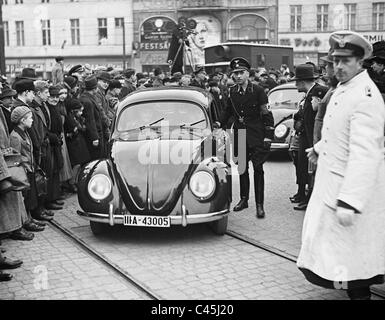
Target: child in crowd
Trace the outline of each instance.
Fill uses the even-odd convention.
[[[23,226],[24,230],[36,232],[44,230],[45,223],[32,219],[30,212],[38,207],[38,199],[35,176],[35,166],[36,166],[33,155],[33,147],[32,142],[27,130],[32,127],[33,119],[33,115],[31,109],[26,106],[21,106],[14,108],[11,114],[11,121],[16,125],[10,135],[10,146],[19,153],[21,154],[21,165],[25,168],[30,186],[30,188],[23,191],[24,201],[27,214],[27,221]]]

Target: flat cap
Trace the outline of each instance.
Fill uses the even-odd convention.
[[[373,49],[372,45],[361,35],[355,32],[347,30],[340,30],[332,33],[329,38],[329,43],[333,51],[332,56],[343,56],[347,57],[352,56],[361,57],[365,59],[369,58],[372,55]]]
[[[91,76],[87,76],[84,80],[85,89],[88,90],[92,90],[96,88],[97,86],[97,77],[96,79],[95,75],[89,75]]]
[[[25,106],[19,106],[15,108],[14,108],[11,113],[11,122],[14,123],[19,123],[21,119],[29,113],[32,113],[31,109],[29,107]]]
[[[250,64],[245,58],[241,57],[235,57],[237,58],[233,58],[230,62],[230,67],[232,70],[232,72],[235,72],[244,70],[249,71],[251,66],[250,65]]]
[[[110,73],[109,73],[106,71],[99,71],[96,73],[96,77],[99,81],[99,79],[101,80],[105,80],[103,81],[109,82],[111,81],[111,77]]]

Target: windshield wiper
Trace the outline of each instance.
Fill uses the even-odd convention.
[[[200,123],[204,122],[206,119],[201,119],[203,120],[200,120],[190,124],[188,127],[191,127]],[[180,128],[186,127],[186,124],[182,124],[181,126],[180,124]]]
[[[139,127],[140,130],[142,130],[147,127],[150,127],[155,124],[159,122],[164,120],[164,117],[163,117],[158,120],[151,123],[150,124]]]

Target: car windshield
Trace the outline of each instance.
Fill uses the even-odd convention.
[[[283,90],[278,90],[274,91],[269,94],[269,104],[272,110],[273,109],[297,109],[298,107],[298,103],[303,99],[304,95],[305,94],[301,92],[301,93],[296,90],[298,89],[281,89]]]
[[[118,118],[117,129],[119,132],[137,129],[142,129],[150,127],[165,126],[186,128],[199,129],[203,129],[207,128],[207,120],[204,112],[201,107],[191,102],[183,101],[156,101],[152,102],[140,103],[131,105],[123,110]]]

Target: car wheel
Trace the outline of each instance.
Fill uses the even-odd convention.
[[[107,232],[108,228],[108,224],[98,222],[90,221],[90,225],[92,233],[96,236],[101,235]]]
[[[214,233],[218,235],[223,235],[225,234],[227,230],[228,220],[228,216],[226,216],[218,220],[211,222],[211,227]]]

